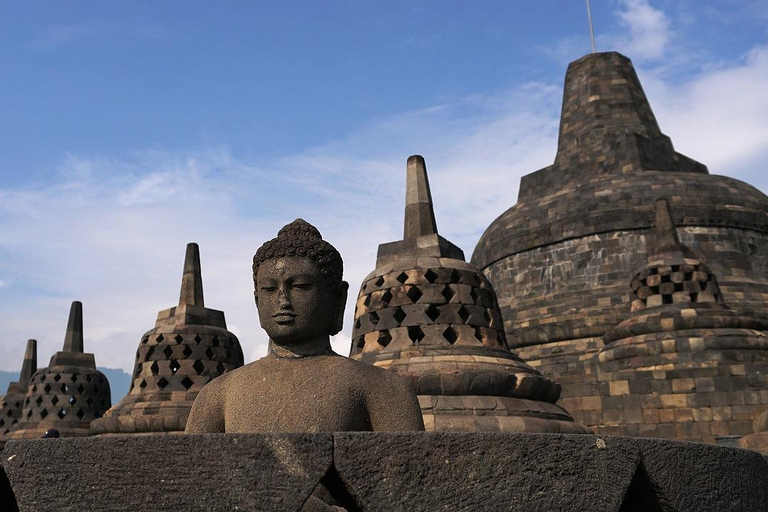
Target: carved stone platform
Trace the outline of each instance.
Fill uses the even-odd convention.
[[[338,433],[334,434],[228,434],[56,439],[9,441],[1,448],[0,509],[28,511],[134,510],[229,510],[298,511],[320,481],[335,499],[351,511],[385,511],[488,510],[621,512],[644,511],[755,512],[768,510],[768,462],[757,453],[739,449],[655,439],[557,434],[395,433]]]

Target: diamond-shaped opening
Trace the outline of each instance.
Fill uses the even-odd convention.
[[[425,336],[423,332],[419,326],[409,326],[408,329],[408,335],[413,343],[418,343],[423,340]]]
[[[57,382],[62,378],[60,374],[57,373],[53,378],[54,381]]]
[[[163,352],[165,355],[169,360],[173,353],[173,351],[172,347],[168,346],[166,346],[163,351]]]
[[[180,369],[180,365],[177,360],[173,359],[175,360],[171,360],[170,367],[171,372],[175,375],[178,370]]]
[[[91,382],[92,378],[92,376],[90,375],[86,375],[86,380],[89,384]]]
[[[32,411],[30,410],[28,410],[27,415],[26,415],[28,420],[32,415]]]
[[[438,307],[433,304],[429,306],[430,307],[426,310],[426,314],[429,319],[433,322],[437,320],[437,319],[440,315],[440,311]]]
[[[86,400],[86,403],[89,407],[92,406],[93,402],[93,399],[90,397],[89,396]]]
[[[434,283],[437,278],[439,277],[437,273],[429,269],[425,274],[425,276],[426,280],[430,283]]]
[[[60,387],[61,390],[63,394],[64,394],[68,393],[69,389],[69,388],[66,384],[62,384]]]
[[[51,389],[51,385],[50,384],[46,384],[43,388],[43,389],[45,393],[49,393]],[[33,390],[34,391],[35,391],[34,387]]]
[[[406,293],[413,303],[416,303],[423,296],[423,292],[416,286],[412,286]]]
[[[159,366],[156,360],[150,365],[150,374],[153,375],[158,375],[159,371]]]
[[[482,343],[483,341],[483,336],[482,331],[480,327],[475,327],[474,331],[474,335],[476,339]]]
[[[61,419],[63,419],[67,414],[67,410],[63,408],[58,411],[57,416]]]
[[[205,369],[205,365],[202,361],[198,360],[193,364],[193,368],[198,375],[201,375]]]
[[[355,345],[358,349],[362,349],[364,347],[365,343],[365,341],[364,336],[359,336],[356,341]]]
[[[39,380],[41,381],[39,382],[44,382],[46,379],[46,375],[44,374],[42,374]]]
[[[356,329],[360,329],[361,325],[361,321],[359,317],[355,322],[354,327]]]
[[[381,301],[384,306],[387,306],[392,298],[392,293],[388,290],[387,290],[382,294],[381,299]]]
[[[397,276],[396,280],[402,284],[403,284],[407,281],[409,277],[407,273],[403,272],[402,272]]]
[[[149,340],[149,338],[150,337],[146,336],[142,338],[141,343],[143,344],[147,344]]]
[[[218,337],[219,336],[213,336],[213,337],[211,342],[213,347],[219,347],[220,345],[220,341]]]
[[[363,304],[364,307],[368,307],[370,305],[371,297],[370,295],[366,295],[364,299]]]
[[[142,380],[139,385],[139,387],[143,389],[146,388],[147,384],[146,380],[142,379]]]
[[[379,287],[383,285],[385,281],[382,275],[374,283],[376,287]]]
[[[181,380],[181,384],[187,391],[191,388],[194,383],[188,376],[186,376]]]
[[[182,351],[182,353],[185,358],[189,358],[189,357],[193,352],[193,351],[189,345],[185,345]]]
[[[384,331],[379,331],[378,342],[378,343],[384,347],[385,347],[392,341],[392,337],[389,331],[387,330],[382,330]]]
[[[451,344],[453,344],[457,341],[458,337],[458,333],[452,327],[448,327],[443,333],[443,337]]]
[[[461,273],[457,270],[453,270],[450,277],[450,282],[456,284],[458,284],[461,280]]]
[[[183,337],[179,334],[177,334],[174,338],[177,344],[181,344],[183,341]]]
[[[41,419],[43,419],[47,417],[48,413],[46,409],[44,407],[40,412]]]
[[[57,396],[55,395],[54,395],[51,400],[51,404],[55,406],[56,405],[58,404],[59,400]]]
[[[197,335],[194,337],[194,341],[199,344],[202,340],[202,338],[198,335]]]
[[[161,334],[159,334],[156,339],[156,342],[159,343],[163,341],[164,339],[163,335]]]
[[[226,370],[223,363],[219,362],[217,365],[217,371],[218,375],[220,375],[224,374]]]
[[[147,350],[146,354],[145,359],[149,360],[155,350],[155,346],[150,346]]]
[[[369,313],[370,322],[374,325],[376,325],[379,321],[379,317],[376,311]]]
[[[476,290],[476,289],[473,288],[470,293],[470,295],[474,304],[477,304],[478,302],[479,296]]]
[[[78,418],[82,420],[85,415],[84,411],[82,409],[78,409],[77,413],[75,414],[79,417]]]
[[[134,377],[138,377],[141,373],[143,368],[143,363],[138,363],[134,372]]]
[[[455,293],[451,288],[449,285],[446,285],[441,293],[444,298],[445,298],[447,303],[449,303],[453,297],[454,297]]]
[[[157,381],[157,385],[160,389],[164,389],[170,383],[163,377],[162,377]]]
[[[68,402],[71,404],[69,405],[74,405],[77,401],[74,395],[72,395],[68,400]]]
[[[466,307],[463,306],[459,309],[458,314],[464,324],[467,320],[469,318],[470,314]]]
[[[214,359],[215,353],[212,349],[213,348],[208,347],[205,352],[206,357],[211,360]]]
[[[43,401],[42,397],[40,396],[39,395],[35,401],[35,404],[36,402],[37,406],[40,406]]]
[[[407,316],[405,312],[400,307],[396,307],[394,312],[393,315],[394,320],[398,323],[398,325],[402,323],[402,322],[406,317]]]

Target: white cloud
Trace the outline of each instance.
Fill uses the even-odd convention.
[[[673,36],[672,24],[665,12],[651,5],[650,0],[618,0],[618,8],[614,13],[618,20],[618,29],[598,30],[598,46],[601,51],[612,50],[617,50],[629,56],[638,61],[649,60],[658,60],[667,54],[669,44]]]

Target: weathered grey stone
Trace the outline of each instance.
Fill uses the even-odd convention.
[[[103,510],[186,510],[190,511],[223,510],[298,511],[332,463],[332,437],[328,434],[284,434],[267,436],[244,435],[147,436],[21,441],[7,443],[2,455],[2,462],[11,483],[20,510],[29,512]]]

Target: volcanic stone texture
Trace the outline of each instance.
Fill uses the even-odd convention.
[[[191,407],[200,390],[214,378],[243,365],[243,354],[237,337],[226,329],[224,312],[204,307],[204,301],[199,249],[198,244],[190,243],[187,247],[179,302],[177,306],[158,312],[155,328],[143,334],[137,350],[133,376],[128,395],[90,425],[94,434],[139,434],[156,432],[179,433],[184,431]]]
[[[589,55],[570,64],[566,78],[558,153],[553,165],[522,178],[518,203],[497,218],[482,235],[471,260],[485,273],[497,292],[509,346],[531,365],[563,385],[562,404],[572,412],[575,420],[609,432],[635,434],[617,429],[629,421],[620,414],[606,426],[596,413],[611,402],[612,410],[631,408],[635,397],[611,394],[608,386],[612,376],[586,375],[586,365],[603,346],[602,335],[625,318],[630,310],[629,279],[646,262],[648,242],[653,239],[654,201],[661,196],[668,197],[681,241],[692,249],[718,278],[719,291],[734,311],[749,310],[755,315],[768,317],[768,196],[738,180],[708,174],[704,166],[675,152],[668,138],[661,133],[630,61],[616,52]],[[751,398],[733,398],[746,403],[723,403],[721,398],[714,399],[721,407],[747,406],[746,400],[763,402],[768,391],[763,375],[730,375],[742,371],[713,364],[714,388],[700,393],[730,393],[734,387],[745,387]],[[675,424],[652,435],[689,439],[698,437],[674,433]],[[744,430],[740,424],[733,426],[732,436]],[[671,373],[669,379],[690,377]]]
[[[379,245],[376,269],[364,279],[357,301],[350,357],[391,370],[408,379],[418,396],[427,431],[563,432],[582,433],[588,430],[573,421],[567,411],[555,404],[560,394],[560,386],[542,375],[508,350],[501,316],[493,287],[477,268],[466,262],[460,249],[437,234],[424,160],[418,155],[408,159],[404,240]]]
[[[661,440],[557,434],[341,433],[333,434],[271,434],[120,437],[7,442],[3,451],[0,484],[3,510],[35,511],[124,510],[227,510],[300,511],[318,482],[323,484],[333,498],[351,512],[460,510],[632,512],[637,511],[757,512],[768,509],[768,464],[760,454],[743,450]],[[14,494],[2,486],[5,474]]]

